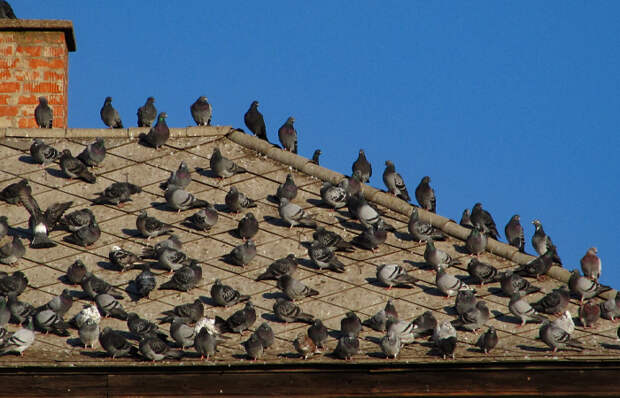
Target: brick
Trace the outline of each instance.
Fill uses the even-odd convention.
[[[9,98],[12,96],[6,95],[0,95],[0,105],[8,105],[9,103]]]
[[[68,52],[67,47],[63,45],[61,46],[47,46],[43,47],[43,49],[42,56],[55,58],[66,57]]]
[[[18,100],[18,104],[30,105],[34,105],[38,104],[38,97],[33,95],[29,95],[31,96],[20,96]]]
[[[13,69],[19,65],[20,63],[18,59],[14,58],[11,58],[7,59],[0,59],[0,68]]]
[[[13,32],[8,32],[4,31],[6,32],[0,32],[0,43],[14,43],[15,41],[15,33]]]
[[[40,72],[36,71],[22,70],[17,70],[14,72],[15,78],[18,81],[34,81],[39,80],[40,76]]]
[[[20,87],[20,83],[14,82],[0,82],[0,92],[9,93],[18,92]]]
[[[65,102],[65,99],[63,95],[51,95],[49,96],[48,97],[48,103],[51,105],[59,105],[64,106]]]
[[[36,93],[63,93],[63,87],[62,83],[49,83],[45,82],[43,83],[39,83],[25,82],[23,86],[23,91],[27,92]]]
[[[14,56],[15,54],[15,46],[11,44],[4,44],[0,45],[0,55],[5,56]]]
[[[65,60],[61,59],[52,59],[48,60],[42,59],[29,59],[28,62],[29,67],[33,69],[40,68],[44,68],[61,69],[65,68],[66,64]]]
[[[51,71],[45,71],[43,74],[43,80],[46,81],[62,81],[65,79],[65,75],[66,74],[57,72]]]
[[[36,128],[38,127],[34,118],[35,117],[30,117],[32,118],[20,118],[18,121],[18,127],[21,128]]]
[[[19,106],[4,105],[0,107],[0,117],[5,116],[17,116],[19,110]]]
[[[1,70],[0,71],[0,80],[6,81],[12,78],[10,70],[7,70],[3,69]]]
[[[41,56],[43,49],[43,47],[39,46],[30,46],[21,45],[17,46],[17,53],[20,54],[26,54],[30,56],[36,57]]]

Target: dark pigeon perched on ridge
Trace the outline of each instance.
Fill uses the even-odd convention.
[[[154,104],[155,100],[154,97],[148,97],[144,105],[138,108],[137,112],[138,122],[137,120],[138,127],[151,127],[157,116],[157,110]]]
[[[104,104],[100,110],[100,114],[101,118],[105,125],[111,128],[123,128],[123,124],[119,114],[116,110],[112,105],[112,97],[106,97]]]
[[[87,147],[76,157],[83,163],[87,166],[92,167],[99,167],[105,158],[106,154],[105,142],[102,137],[97,137],[95,141],[87,145]]]
[[[288,151],[298,154],[298,143],[297,132],[294,126],[295,119],[293,117],[289,117],[283,125],[279,128],[278,132],[278,136],[283,148]]]
[[[165,120],[167,117],[167,112],[161,112],[157,119],[157,123],[151,128],[147,134],[140,134],[140,140],[142,143],[155,148],[158,149],[166,143],[170,136],[170,131],[168,126]]]
[[[95,175],[88,171],[87,166],[78,159],[73,157],[69,149],[64,149],[60,158],[60,165],[63,172],[71,179],[78,178],[83,180],[89,183],[95,183],[96,179]]]
[[[435,193],[433,189],[430,185],[431,180],[429,176],[424,176],[415,191],[415,196],[418,203],[422,208],[434,213],[436,213],[436,198]]]
[[[107,204],[105,203],[116,205],[119,207],[123,207],[123,203],[131,200],[131,195],[142,192],[142,190],[139,186],[126,182],[115,182],[109,186],[101,193],[99,197],[93,200],[93,204]]]
[[[38,98],[39,102],[38,106],[35,109],[35,118],[37,125],[41,128],[52,128],[53,120],[53,113],[52,108],[48,105],[48,101],[46,97],[42,96]]]
[[[61,153],[56,149],[49,145],[45,144],[43,140],[39,138],[35,138],[30,148],[30,153],[32,158],[35,162],[44,166],[52,162],[60,157]]]
[[[482,232],[486,234],[492,238],[497,240],[499,236],[497,229],[496,224],[493,218],[489,212],[483,209],[481,203],[476,203],[473,208],[471,212],[471,221],[474,226],[478,225]]]
[[[311,162],[317,165],[319,165],[319,158],[322,153],[323,152],[319,149],[316,149],[313,154],[312,159],[311,157]]]
[[[208,99],[204,96],[200,96],[190,107],[191,114],[197,126],[210,126],[212,117],[212,106],[208,103]]]
[[[505,227],[505,235],[509,245],[513,246],[518,248],[520,252],[525,253],[524,246],[525,242],[524,237],[524,232],[523,228],[520,223],[520,217],[518,214],[514,214],[511,218]]]
[[[244,116],[244,120],[245,124],[251,132],[255,134],[259,138],[268,141],[266,132],[266,128],[263,116],[258,110],[259,102],[257,101],[253,101]]]
[[[0,2],[0,19],[17,19],[17,18],[12,9],[12,8],[8,2],[4,0],[3,0],[1,1]]]
[[[551,239],[545,232],[543,228],[542,223],[536,219],[531,222],[535,227],[535,232],[532,238],[532,245],[536,251],[539,255],[543,255],[553,244]],[[556,251],[554,255],[553,261],[559,264],[563,264]]]
[[[372,175],[372,167],[370,163],[366,158],[364,150],[360,148],[359,153],[357,160],[353,163],[352,168],[353,174],[358,176],[361,182],[367,183]]]
[[[389,160],[385,161],[386,168],[383,174],[383,180],[389,192],[405,201],[410,201],[410,197],[403,179],[400,174],[396,172],[395,167],[393,162]]]

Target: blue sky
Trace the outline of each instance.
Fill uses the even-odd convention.
[[[616,249],[619,229],[620,165],[620,2],[546,1],[314,1],[216,2],[194,1],[62,1],[19,0],[11,2],[18,18],[73,20],[78,50],[70,55],[69,127],[103,127],[98,114],[105,96],[112,96],[126,126],[136,126],[135,112],[148,96],[155,96],[158,109],[167,112],[169,125],[177,127],[192,125],[189,106],[200,94],[208,97],[214,108],[213,123],[245,128],[242,117],[252,100],[259,100],[271,141],[277,141],[277,128],[291,115],[296,119],[301,155],[310,156],[316,147],[322,149],[321,165],[348,174],[360,148],[364,148],[373,166],[372,185],[383,188],[381,176],[386,159],[392,159],[412,192],[423,175],[430,175],[438,197],[438,213],[458,221],[463,209],[479,201],[493,214],[503,237],[503,227],[514,213],[520,214],[526,233],[527,251],[531,252],[532,219],[539,218],[554,241],[567,269],[577,268],[588,247],[596,246],[603,261],[603,283],[620,286],[620,250]]]

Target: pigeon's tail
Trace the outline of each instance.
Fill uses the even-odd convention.
[[[354,251],[354,247],[352,243],[344,240],[340,240],[342,241],[339,241],[335,248],[336,248],[337,251],[345,251],[350,252]]]
[[[30,247],[35,249],[44,248],[49,248],[57,246],[57,245],[54,241],[50,240],[46,233],[35,233],[30,245]]]
[[[396,230],[392,225],[387,223],[388,222],[384,222],[383,225],[383,227],[386,231],[391,232],[395,232]]]
[[[548,320],[548,319],[542,315],[538,314],[533,314],[532,313],[531,318],[538,323],[539,322],[549,321]]]
[[[340,273],[344,273],[345,271],[345,267],[343,263],[338,259],[335,256],[330,263],[328,268],[333,271]]]
[[[122,120],[118,120],[114,127],[114,128],[119,129],[125,128],[123,126]]]
[[[446,235],[443,233],[439,231],[434,231],[431,236],[431,240],[432,239],[435,241],[441,241],[446,240]]]
[[[410,197],[407,191],[406,190],[402,190],[397,196],[403,200],[407,202],[409,202],[410,201]]]
[[[92,184],[96,183],[96,176],[89,171],[85,169],[84,170],[78,177],[85,181]]]
[[[141,258],[144,259],[156,259],[157,257],[157,253],[155,249],[151,247],[144,247],[142,253]]]
[[[254,200],[250,199],[248,199],[248,203],[244,206],[247,208],[253,208],[257,207],[257,205]]]
[[[219,333],[234,332],[230,328],[226,320],[218,316],[215,316],[214,325],[215,323],[215,328]]]
[[[419,279],[411,275],[405,274],[403,274],[394,281],[400,284],[414,284],[418,282],[420,280]]]
[[[120,308],[116,308],[110,315],[113,317],[122,320],[127,320],[128,316],[127,312],[124,309]]]
[[[159,290],[182,290],[175,279],[171,279],[171,280],[160,285]]]
[[[301,312],[297,317],[296,320],[307,323],[312,324],[314,321],[314,316],[310,314],[305,313]]]
[[[268,271],[265,272],[259,275],[256,279],[256,281],[269,280],[273,280],[277,279],[275,275],[268,270]]]
[[[238,300],[238,302],[244,302],[250,300],[251,296],[247,295],[241,295]]]
[[[556,263],[560,264],[561,267],[563,265],[561,260],[559,256],[558,257],[557,253],[554,253],[552,261]]]
[[[381,332],[385,332],[385,328],[378,322],[373,318],[370,318],[362,322],[363,325],[369,327],[374,330]]]
[[[66,337],[70,336],[70,334],[67,329],[68,325],[68,324],[64,322],[60,322],[56,325],[55,325],[52,331],[55,334],[61,337]]]
[[[236,167],[234,167],[233,172],[235,174],[239,174],[247,172],[248,171],[244,168],[235,164]]]
[[[173,349],[169,349],[166,353],[166,358],[171,359],[181,359],[183,356],[185,351]]]
[[[209,206],[209,202],[207,201],[196,198],[193,202],[190,208],[204,208]]]
[[[310,218],[301,218],[303,219],[299,219],[298,222],[301,226],[316,229],[317,227],[317,223],[313,220]]]

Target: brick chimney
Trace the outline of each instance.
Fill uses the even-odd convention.
[[[38,97],[46,96],[54,114],[53,127],[63,128],[67,127],[68,52],[74,52],[76,47],[72,21],[48,20],[24,20],[0,19],[0,127],[37,128],[34,116],[34,110],[38,104]]]

